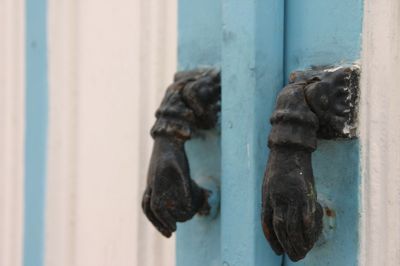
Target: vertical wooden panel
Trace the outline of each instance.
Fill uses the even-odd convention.
[[[399,136],[400,126],[400,2],[396,0],[389,0],[377,1],[365,0],[364,13],[363,49],[362,60],[363,67],[361,109],[361,142],[362,146],[363,194],[362,232],[362,240],[360,265],[370,266],[387,265],[400,265],[400,181],[399,177],[400,167],[400,140]]]
[[[138,74],[138,87],[135,93],[134,99],[136,100],[137,106],[135,125],[137,132],[135,139],[137,149],[136,153],[137,161],[135,176],[139,183],[136,199],[139,203],[146,184],[147,171],[152,145],[152,140],[149,133],[152,126],[155,120],[154,114],[161,101],[167,86],[172,82],[172,78],[176,70],[177,62],[177,0],[162,1],[152,0],[150,1],[136,1],[137,9],[137,17],[140,19],[136,29],[135,37],[138,45],[137,56],[140,60],[137,66]],[[144,215],[140,208],[139,211],[137,230],[138,234],[137,265],[174,265],[175,261],[175,247],[174,239],[166,239],[159,234],[153,227]]]
[[[49,1],[48,13],[49,49],[49,143],[48,171],[46,213],[46,245],[45,264],[51,266],[55,265],[64,266],[75,266],[76,249],[75,245],[76,239],[76,218],[78,165],[77,149],[79,144],[77,122],[79,118],[79,108],[78,104],[79,90],[78,83],[79,69],[77,30],[79,25],[78,16],[78,1]]]
[[[0,0],[0,35],[3,39],[0,43],[0,265],[15,266],[20,266],[22,262],[23,214],[23,176],[24,124],[24,54],[24,1],[6,0]]]
[[[44,262],[45,228],[45,208],[47,152],[48,104],[47,39],[47,0],[41,0],[37,1],[25,0],[25,52],[26,56],[25,65],[25,124],[24,189],[24,259],[23,264],[26,266],[42,266]]]
[[[157,1],[130,1],[126,0],[110,1],[51,1],[49,7],[50,110],[49,177],[48,191],[46,265],[84,266],[91,265],[174,265],[174,242],[163,238],[144,217],[141,210],[141,198],[144,187],[152,140],[148,133],[154,120],[153,114],[159,103],[166,87],[172,80],[176,65],[176,3],[172,0],[161,4]]]
[[[362,0],[341,1],[319,0],[308,0],[304,1],[286,0],[286,22],[285,51],[286,55],[285,66],[287,78],[291,71],[310,67],[314,65],[331,65],[347,63],[352,63],[359,60],[361,48]],[[335,231],[326,239],[324,244],[317,243],[305,259],[297,263],[292,263],[287,257],[284,265],[357,265],[359,249],[359,214],[360,182],[359,163],[360,147],[357,140],[349,141],[340,141],[336,140],[324,141],[320,140],[317,149],[313,154],[313,167],[317,190],[319,199],[329,203],[329,207],[333,209],[336,215]]]
[[[196,1],[186,0],[179,0],[179,24],[178,28],[179,36],[179,69],[184,70],[207,66],[219,67],[221,58],[221,35],[222,31],[221,16],[221,5],[220,1],[210,0]],[[214,266],[220,265],[220,220],[219,216],[214,219],[195,216],[192,220],[178,225],[177,236],[177,266],[184,266],[188,265],[195,266],[209,265]],[[220,175],[220,134],[219,129],[208,132],[201,138],[196,138],[186,143],[186,149],[190,165],[191,177],[196,180],[203,179],[209,176],[219,183]]]
[[[268,119],[272,112],[277,91],[282,88],[283,77],[284,27],[284,1],[272,0],[254,0],[250,1],[230,0],[223,0],[223,35],[222,58],[222,200],[221,208],[222,222],[222,257],[223,265],[230,266],[255,265],[281,265],[281,257],[276,256],[270,248],[262,232],[261,223],[261,185],[267,158],[267,136],[269,129]]]

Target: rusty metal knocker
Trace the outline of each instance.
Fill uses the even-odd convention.
[[[159,108],[156,113],[156,121],[150,133],[154,139],[153,149],[147,179],[147,184],[142,201],[142,207],[145,214],[152,223],[164,236],[169,237],[176,229],[176,223],[189,220],[197,213],[205,215],[211,210],[207,200],[212,192],[202,188],[191,179],[189,165],[184,146],[185,141],[189,140],[196,130],[205,130],[215,127],[220,109],[220,99],[221,91],[219,71],[212,69],[198,69],[198,70],[178,72],[175,76],[173,84],[169,86]]]
[[[262,223],[264,234],[274,251],[279,255],[286,253],[292,261],[297,261],[305,257],[317,240],[322,230],[322,223],[323,211],[317,199],[311,160],[311,154],[317,147],[317,138],[329,139],[342,138],[356,138],[356,122],[359,80],[359,67],[354,66],[331,68],[315,68],[305,71],[299,71],[291,74],[289,84],[282,90],[278,96],[275,110],[270,120],[272,127],[268,141],[270,152],[262,188]]]

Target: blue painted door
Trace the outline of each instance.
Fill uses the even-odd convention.
[[[204,182],[204,177],[209,177],[217,183],[221,191],[219,213],[216,217],[198,218],[178,226],[177,241],[177,266],[215,265],[234,266],[267,265],[357,265],[359,241],[358,225],[359,221],[359,144],[357,140],[347,141],[320,141],[318,150],[313,154],[314,175],[319,198],[329,206],[329,216],[334,215],[330,228],[304,260],[294,263],[284,256],[275,255],[263,235],[261,225],[261,184],[268,154],[267,139],[270,128],[268,121],[274,107],[276,95],[286,83],[290,72],[307,68],[316,65],[336,65],[358,61],[360,54],[362,15],[362,0],[246,0],[179,0],[179,66],[181,70],[204,66],[212,66],[222,69],[222,107],[220,128],[212,132],[206,132],[203,137],[192,140],[186,146],[191,166],[191,175],[206,187],[211,182]]]

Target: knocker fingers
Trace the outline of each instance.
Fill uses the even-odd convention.
[[[279,241],[286,253],[288,254],[291,259],[299,257],[298,256],[297,251],[294,247],[293,245],[286,229],[287,227],[286,223],[287,219],[287,212],[285,208],[279,207],[274,209],[273,222],[273,227]]]
[[[305,239],[309,249],[311,249],[322,231],[322,226],[323,228],[322,221],[323,213],[321,205],[317,202],[313,203],[315,204],[313,208],[307,207],[303,209],[303,215],[302,213],[303,219],[304,233]]]
[[[286,222],[286,228],[288,237],[291,244],[295,252],[294,254],[288,253],[289,257],[293,260],[299,260],[305,257],[307,253],[310,249],[308,243],[306,243],[306,239],[304,237],[304,231],[302,223],[302,214],[301,210],[297,207],[293,206],[289,206],[287,213]]]
[[[282,255],[284,252],[283,248],[278,239],[274,230],[273,221],[273,211],[268,201],[263,209],[262,219],[262,223],[263,231],[265,236],[268,240],[270,244],[271,247],[277,255]]]
[[[160,220],[156,217],[151,208],[151,190],[147,188],[143,196],[142,203],[142,208],[146,216],[149,220],[156,228],[160,233],[166,237],[170,237],[172,233],[172,231],[166,227],[164,225]]]
[[[159,204],[153,204],[155,203],[151,204],[152,210],[155,216],[163,225],[168,231],[171,234],[176,231],[176,222],[175,220],[169,212],[167,208],[166,207]]]

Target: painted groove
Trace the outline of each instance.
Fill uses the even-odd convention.
[[[42,266],[44,254],[44,220],[45,208],[46,164],[47,118],[48,109],[47,66],[47,13],[46,0],[26,0],[26,18],[25,22],[26,34],[25,50],[26,56],[25,81],[26,79],[25,124],[25,194],[24,204],[25,208],[24,215],[24,255],[23,262],[24,266]]]

